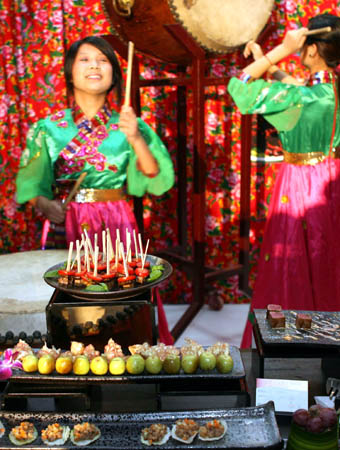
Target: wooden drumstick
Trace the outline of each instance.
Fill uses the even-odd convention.
[[[128,60],[127,73],[126,84],[125,95],[124,106],[129,106],[130,104],[131,87],[132,69],[134,50],[134,43],[130,41],[129,40],[128,47]]]
[[[304,36],[308,36],[322,33],[327,32],[331,32],[331,30],[332,30],[330,26],[326,26],[328,27],[324,27],[316,29],[310,30],[304,33]]]
[[[67,197],[65,201],[62,205],[63,209],[66,209],[67,205],[73,198],[77,192],[80,186],[80,185],[86,176],[87,174],[87,172],[83,172],[76,181],[73,187]]]

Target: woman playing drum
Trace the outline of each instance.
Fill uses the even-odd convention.
[[[260,47],[251,41],[246,47],[245,55],[252,53],[256,60],[246,67],[238,78],[231,79],[228,90],[243,114],[261,114],[278,130],[284,152],[284,159],[277,177],[269,209],[251,308],[264,308],[269,304],[279,304],[284,309],[327,311],[338,311],[340,306],[340,241],[338,237],[340,222],[340,149],[340,130],[338,78],[334,70],[340,62],[340,19],[332,15],[324,14],[311,18],[307,27],[287,32],[282,43],[264,55]],[[275,64],[296,51],[300,51],[301,62],[310,72],[310,79],[305,85],[278,69]],[[243,337],[242,347],[249,347],[251,343],[251,326],[249,321]],[[306,36],[306,31],[330,26],[331,31]],[[260,78],[267,70],[279,81],[268,82]]]
[[[156,134],[141,119],[137,119],[132,107],[124,105],[119,114],[111,109],[107,100],[107,94],[114,88],[119,103],[121,98],[122,77],[118,61],[110,44],[100,37],[88,37],[72,44],[65,58],[65,75],[68,92],[73,95],[74,103],[72,108],[60,111],[34,124],[29,131],[26,148],[23,153],[19,172],[17,178],[17,200],[20,204],[30,200],[50,221],[58,224],[65,221],[67,242],[78,240],[85,228],[91,239],[96,232],[100,241],[103,229],[119,230],[123,239],[127,227],[131,231],[137,228],[135,218],[125,196],[125,185],[129,194],[141,196],[148,192],[159,196],[172,187],[174,180],[173,165],[167,150]],[[86,176],[76,197],[67,207],[66,211],[61,202],[53,197],[52,186],[57,179],[62,181],[75,180],[86,171]]]

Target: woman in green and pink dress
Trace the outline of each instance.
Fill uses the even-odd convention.
[[[238,78],[231,79],[228,90],[243,114],[261,114],[278,130],[284,152],[284,160],[278,173],[270,204],[252,300],[251,309],[263,309],[269,304],[279,304],[284,309],[315,311],[340,311],[340,241],[339,237],[340,221],[340,148],[339,84],[335,69],[340,62],[340,19],[332,15],[322,14],[310,20],[307,28],[312,29],[330,26],[332,31],[305,37],[306,28],[290,31],[286,35],[283,42],[265,55],[256,43],[251,42],[246,46],[245,55],[252,53],[255,61],[246,67]],[[304,85],[277,68],[275,64],[295,51],[300,51],[301,62],[310,70],[310,79]],[[241,346],[248,348],[251,344],[251,322],[248,321]],[[277,81],[269,82],[260,78],[268,70]]]
[[[17,202],[22,203],[30,201],[53,223],[60,224],[65,222],[67,242],[79,240],[85,228],[91,239],[97,232],[99,245],[101,240],[102,230],[108,228],[115,233],[118,228],[123,241],[127,229],[131,232],[137,228],[135,217],[126,198],[126,194],[142,196],[146,193],[161,195],[172,187],[174,182],[173,164],[166,148],[159,138],[147,124],[137,117],[130,106],[123,106],[119,113],[111,109],[107,102],[107,93],[114,89],[119,103],[121,99],[122,76],[118,61],[112,48],[104,39],[97,37],[88,37],[71,45],[65,59],[65,75],[68,91],[74,98],[73,108],[63,110],[37,122],[29,130],[26,147],[23,153],[17,179]],[[74,200],[69,203],[65,212],[60,200],[54,197],[53,187],[57,182],[62,186],[75,181],[83,172],[87,173]]]

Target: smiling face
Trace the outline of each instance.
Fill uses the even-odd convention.
[[[83,94],[105,95],[112,85],[112,78],[113,72],[111,63],[105,55],[98,49],[92,45],[85,43],[80,46],[75,58],[72,68],[72,79],[74,94],[75,96]]]

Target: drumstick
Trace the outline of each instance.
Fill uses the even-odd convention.
[[[330,26],[326,26],[328,27],[324,27],[316,29],[310,30],[304,33],[304,36],[308,36],[322,33],[326,32],[330,32],[332,30]]]
[[[124,106],[129,106],[130,104],[131,85],[132,69],[133,58],[134,48],[134,43],[130,41],[129,40],[128,47],[128,60],[127,73],[126,84],[125,95]]]
[[[87,172],[83,172],[76,181],[73,187],[67,197],[65,201],[62,205],[63,209],[65,209],[67,205],[72,199],[77,192],[79,188],[80,185],[86,176],[87,174]]]

